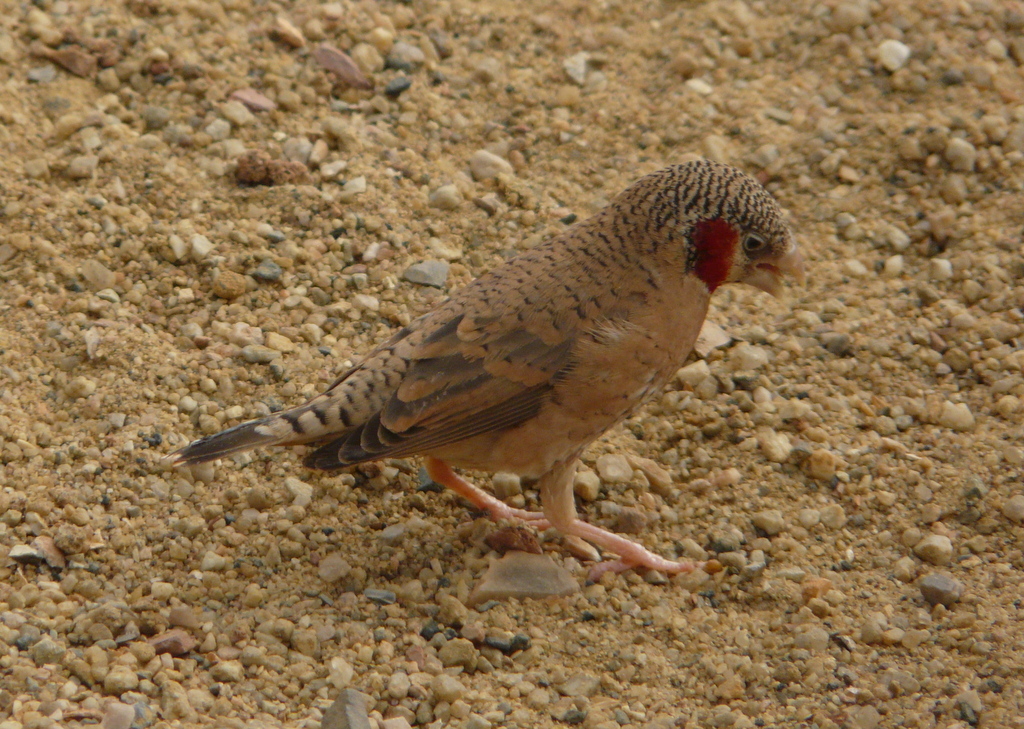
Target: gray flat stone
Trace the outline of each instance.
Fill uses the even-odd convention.
[[[579,590],[579,586],[576,580],[568,571],[554,563],[549,556],[513,551],[493,562],[469,598],[470,607],[492,600],[506,600],[510,598],[544,598],[568,595]]]

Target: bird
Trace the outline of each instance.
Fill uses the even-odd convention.
[[[201,438],[167,456],[173,466],[197,464],[259,447],[310,445],[304,466],[328,471],[382,459],[423,456],[430,479],[456,492],[495,520],[515,520],[584,540],[616,556],[591,570],[592,579],[607,571],[650,569],[672,574],[694,571],[704,563],[668,559],[621,535],[579,519],[574,498],[573,479],[584,450],[666,384],[688,358],[706,316],[712,294],[725,283],[745,283],[778,297],[786,276],[803,282],[805,262],[779,204],[754,178],[731,166],[701,158],[644,175],[592,216],[488,271],[394,334],[339,376],[324,392],[295,407]],[[542,510],[515,509],[458,475],[452,468],[509,473],[536,480]]]

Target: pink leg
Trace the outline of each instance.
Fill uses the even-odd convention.
[[[618,556],[619,560],[597,564],[588,577],[594,581],[606,572],[619,572],[629,569],[639,567],[670,573],[681,573],[690,572],[702,567],[703,563],[671,561],[657,555],[635,542],[600,527],[581,521],[577,516],[571,483],[576,464],[576,460],[554,469],[541,479],[539,485],[544,512],[548,522],[564,534],[576,536]]]
[[[526,521],[541,529],[548,528],[547,520],[542,512],[532,512],[511,507],[493,496],[476,487],[453,472],[451,468],[441,460],[431,457],[426,458],[426,470],[433,481],[452,490],[467,500],[477,508],[488,513],[493,522],[503,519]]]
[[[589,573],[589,579],[595,581],[606,572],[617,573],[638,567],[669,573],[686,573],[702,568],[703,562],[679,562],[668,560],[648,550],[641,545],[613,532],[577,519],[570,478],[575,471],[575,462],[545,475],[539,483],[544,512],[532,512],[511,507],[459,477],[445,462],[429,456],[426,460],[426,470],[434,481],[454,491],[479,509],[487,512],[493,521],[504,519],[524,521],[539,529],[546,529],[553,526],[562,533],[582,538],[603,549],[617,555],[619,559],[598,564]]]
[[[577,518],[567,527],[560,530],[564,533],[580,537],[608,551],[618,555],[619,559],[614,561],[601,563],[592,568],[588,576],[590,580],[595,581],[606,572],[618,573],[633,568],[642,567],[672,574],[677,573],[688,573],[700,568],[704,564],[697,562],[679,562],[668,560],[648,550],[643,546],[620,535],[582,521]]]

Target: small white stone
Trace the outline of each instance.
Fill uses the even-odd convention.
[[[606,454],[599,457],[596,462],[597,471],[602,481],[606,483],[626,483],[630,481],[633,473],[633,469],[625,457],[619,454]]]
[[[1024,523],[1024,494],[1017,494],[1004,502],[1001,509],[1004,516],[1009,520],[1015,523]]]
[[[888,278],[896,278],[902,275],[904,267],[904,257],[901,255],[895,255],[886,259],[883,268],[883,275]]]
[[[770,461],[778,463],[782,463],[787,460],[792,451],[792,445],[787,435],[770,429],[765,429],[758,436],[758,442],[761,449],[766,458]]]
[[[959,403],[955,404],[949,401],[945,401],[942,406],[938,419],[938,424],[956,431],[964,432],[973,431],[975,427],[975,419],[966,403]]]
[[[212,551],[209,551],[204,554],[199,568],[203,571],[222,571],[227,568],[228,562],[227,558]]]
[[[375,297],[371,295],[358,293],[352,296],[351,302],[356,309],[363,311],[377,312],[380,308],[380,301]]]
[[[331,179],[338,176],[343,171],[347,169],[348,163],[346,160],[336,160],[331,162],[327,162],[320,165],[319,170],[322,176],[327,179]]]
[[[597,473],[589,469],[585,469],[576,473],[574,479],[574,493],[585,501],[593,501],[598,498],[600,490],[601,480]]]
[[[236,126],[241,126],[250,124],[255,121],[255,117],[241,102],[234,100],[230,100],[223,105],[221,109],[222,115],[229,121]]]
[[[578,85],[583,86],[586,80],[590,55],[585,52],[581,52],[569,57],[563,61],[563,68],[570,79]]]
[[[852,277],[859,278],[867,276],[869,272],[867,268],[863,263],[856,259],[849,259],[844,262],[844,270],[846,274]]]
[[[496,177],[500,174],[513,174],[513,169],[510,163],[506,160],[486,150],[479,150],[472,155],[469,162],[471,173],[474,179],[479,181]]]
[[[453,184],[447,184],[438,188],[429,194],[428,199],[428,204],[432,207],[445,210],[454,210],[461,206],[463,199],[462,195],[458,188]]]
[[[215,119],[204,129],[205,133],[210,136],[213,141],[224,141],[230,136],[231,130],[231,126],[229,122],[223,119]]]
[[[680,383],[695,387],[708,377],[712,375],[709,366],[705,360],[699,360],[678,370],[676,376]]]
[[[877,52],[879,63],[887,70],[892,73],[902,68],[911,55],[911,50],[908,46],[901,42],[893,39],[889,39],[882,42],[877,48]]]
[[[305,507],[311,503],[313,494],[313,487],[295,477],[286,477],[284,483],[286,489],[291,495],[293,499],[293,504]]]
[[[953,270],[951,262],[947,259],[935,258],[929,262],[929,274],[932,280],[941,281],[946,281],[952,279],[953,275]]]
[[[154,581],[151,585],[151,597],[156,600],[162,601],[164,602],[168,600],[175,594],[175,587],[170,583],[158,581]]]
[[[215,246],[205,235],[197,234],[191,237],[190,241],[192,257],[195,261],[200,261],[206,258],[213,250]]]
[[[709,84],[701,79],[697,78],[692,78],[687,80],[684,84],[689,89],[702,96],[710,96],[713,92],[713,87]]]
[[[950,563],[953,553],[953,547],[950,539],[944,535],[932,534],[925,537],[913,547],[913,551],[920,559],[931,564],[938,565],[945,565]]]
[[[899,228],[893,225],[886,226],[883,236],[885,242],[893,248],[897,253],[901,253],[909,248],[911,240],[908,234]]]
[[[733,350],[730,362],[733,370],[747,372],[759,369],[769,362],[769,356],[767,351],[763,348],[747,344],[741,344]]]
[[[971,143],[964,139],[960,138],[954,138],[949,141],[945,150],[945,157],[952,169],[966,172],[973,171],[978,154],[977,150]]]

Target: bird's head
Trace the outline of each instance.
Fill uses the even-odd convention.
[[[778,204],[756,180],[732,167],[707,160],[698,160],[666,169],[667,178],[663,182],[671,191],[680,229],[687,242],[685,264],[687,272],[698,277],[711,292],[724,283],[746,283],[774,295],[781,293],[783,276],[792,276],[802,283],[804,276],[804,262]]]

